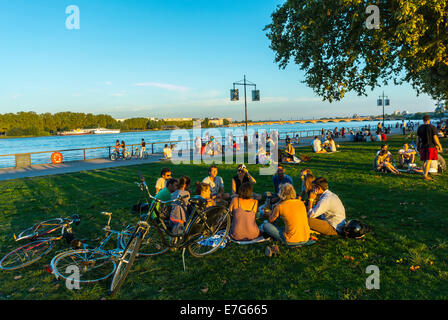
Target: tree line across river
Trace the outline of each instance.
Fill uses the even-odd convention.
[[[15,113],[0,114],[0,135],[7,136],[45,136],[54,134],[57,132],[74,130],[80,128],[84,129],[95,128],[119,129],[123,131],[162,129],[167,126],[174,126],[183,129],[189,129],[193,127],[192,121],[165,121],[161,120],[157,121],[142,117],[131,118],[123,121],[117,121],[112,116],[104,114],[95,115],[91,114],[67,112],[61,112],[53,114],[49,113],[38,114],[34,112],[20,112]],[[202,127],[213,127],[214,125],[210,123],[207,118],[202,121]]]

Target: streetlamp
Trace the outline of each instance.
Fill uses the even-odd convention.
[[[383,95],[379,97],[379,99],[377,101],[377,106],[382,106],[383,108],[383,122],[382,126],[384,130],[385,121],[384,108],[384,106],[388,106],[390,105],[390,101],[388,97],[384,95],[384,91],[383,90]]]
[[[234,87],[239,85],[244,86],[245,109],[245,128],[246,134],[245,132],[246,139],[248,139],[248,135],[247,112],[247,102],[246,87],[249,86],[254,86],[254,90],[252,90],[252,101],[260,101],[260,91],[256,89],[256,84],[246,80],[246,76],[244,74],[244,79],[242,83],[241,81],[233,83],[233,89],[230,89],[230,95],[231,101],[238,101],[239,99],[239,90]]]

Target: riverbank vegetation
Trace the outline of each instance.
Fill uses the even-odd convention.
[[[104,114],[95,115],[91,114],[67,112],[62,112],[53,114],[49,113],[38,114],[34,112],[20,112],[12,113],[0,114],[0,136],[45,136],[53,134],[60,131],[67,131],[74,130],[79,128],[86,129],[94,128],[121,129],[121,131],[152,130],[161,130],[171,128],[189,129],[193,127],[193,121],[155,121],[148,118],[140,117],[127,119],[123,121],[117,121],[112,116]],[[215,127],[206,117],[202,122],[202,128]]]

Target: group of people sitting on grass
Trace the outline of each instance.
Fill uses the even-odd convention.
[[[337,146],[332,136],[330,136],[322,143],[318,136],[315,136],[315,137],[312,143],[313,152],[317,153],[336,152],[337,150]]]
[[[423,179],[428,180],[434,180],[428,175],[431,173],[440,173],[446,170],[446,165],[445,161],[441,155],[443,151],[442,145],[440,143],[436,127],[431,124],[429,115],[425,115],[423,118],[423,124],[417,129],[417,146],[412,142],[413,149],[408,142],[404,144],[402,149],[398,150],[398,155],[399,163],[402,168],[407,168],[407,172],[418,173],[423,175]],[[383,144],[380,151],[379,150],[374,160],[373,169],[379,172],[391,172],[394,174],[399,175],[400,171],[394,163],[392,155],[388,150],[388,144]],[[419,169],[415,163],[416,155],[420,154],[420,159],[423,163],[423,167]]]
[[[276,173],[272,179],[274,193],[266,192],[264,204],[259,208],[263,198],[261,194],[254,193],[253,186],[257,183],[244,164],[240,164],[237,169],[237,173],[232,179],[232,194],[226,193],[224,189],[224,181],[218,174],[218,166],[212,165],[209,169],[209,175],[195,185],[195,193],[207,201],[206,207],[219,205],[228,207],[232,217],[232,223],[229,235],[235,241],[250,241],[261,236],[270,237],[292,246],[306,244],[310,239],[311,230],[327,235],[336,235],[342,232],[346,222],[345,209],[339,197],[329,190],[327,179],[322,177],[313,177],[311,170],[302,170],[300,179],[302,183],[301,194],[296,193],[292,177],[286,174],[283,166],[279,165]],[[183,176],[178,179],[172,178],[172,172],[168,167],[161,170],[161,176],[156,183],[156,198],[165,201],[177,198],[180,194],[183,198],[181,203],[171,206],[169,219],[173,233],[182,232],[184,225],[187,220],[187,207],[189,198],[191,194],[191,179],[187,176]],[[256,222],[257,218],[267,220],[259,227]],[[279,226],[277,222],[280,218],[285,226]]]

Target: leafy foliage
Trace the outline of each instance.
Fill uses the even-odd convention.
[[[418,93],[426,93],[437,99],[448,100],[448,11],[447,0],[383,0],[379,1],[355,0],[288,0],[272,14],[272,23],[266,26],[267,35],[276,54],[275,60],[283,69],[293,60],[306,74],[305,83],[326,101],[342,100],[346,92],[353,91],[360,95],[365,95],[368,87],[372,89],[393,80],[396,85],[405,82],[411,83]],[[380,29],[367,29],[365,22],[369,16],[366,12],[366,8],[374,3],[380,8]]]

